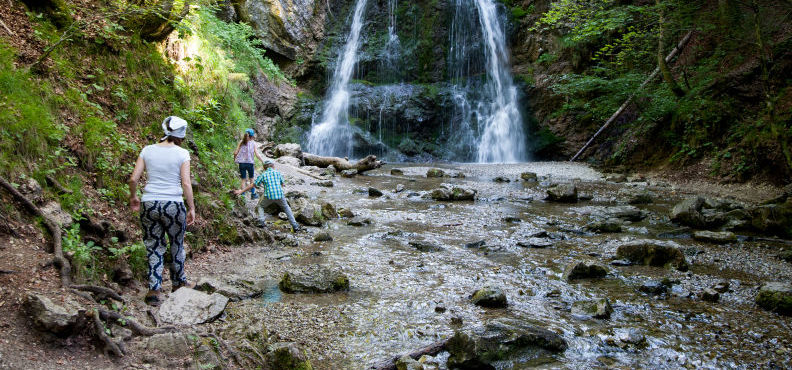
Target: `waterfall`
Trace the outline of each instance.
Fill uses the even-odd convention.
[[[335,68],[329,94],[319,124],[314,123],[308,135],[308,151],[321,155],[340,156],[352,156],[353,144],[352,129],[349,122],[349,115],[348,111],[350,94],[348,87],[355,65],[359,48],[360,34],[363,22],[363,12],[366,6],[367,0],[357,0],[354,12],[352,25],[349,35],[342,53],[339,57],[340,61]]]
[[[503,26],[498,18],[497,6],[493,0],[457,0],[451,32],[450,62],[449,67],[454,88],[452,93],[456,111],[453,117],[458,121],[451,125],[453,132],[450,142],[456,146],[456,151],[468,152],[468,158],[487,163],[525,161],[527,157],[522,117],[518,105],[518,95],[509,68],[508,53]],[[476,17],[469,1],[475,2]],[[484,74],[484,80],[473,78],[482,73]]]

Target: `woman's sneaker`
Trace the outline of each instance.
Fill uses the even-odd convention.
[[[164,297],[160,291],[150,290],[149,290],[144,299],[145,303],[151,306],[158,306],[164,301]]]

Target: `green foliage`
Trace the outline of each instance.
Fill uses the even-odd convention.
[[[520,19],[524,17],[531,12],[527,11],[521,7],[517,6],[511,8],[511,14],[514,19]]]
[[[83,242],[80,233],[80,227],[78,223],[74,223],[71,227],[64,232],[62,239],[62,246],[64,252],[71,255],[72,268],[79,276],[88,280],[93,280],[98,276],[99,270],[97,254],[102,251],[101,247],[95,245],[93,241]]]
[[[551,64],[557,60],[559,58],[555,55],[550,53],[543,53],[537,59],[536,63],[541,64],[547,65]]]

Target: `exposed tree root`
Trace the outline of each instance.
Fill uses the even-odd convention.
[[[54,187],[58,192],[68,194],[73,194],[72,190],[69,189],[65,187],[50,175],[46,175],[45,178],[48,184]]]
[[[96,310],[92,310],[86,314],[93,319],[94,329],[94,333],[95,337],[101,341],[105,346],[103,350],[106,356],[112,354],[118,357],[123,357],[125,354],[125,352],[118,343],[115,342],[107,335],[105,326],[102,322],[99,315]]]
[[[394,356],[386,360],[380,362],[372,366],[371,369],[384,370],[396,370],[396,363],[401,357],[408,356],[416,360],[425,355],[434,356],[444,350],[448,340],[442,340],[408,353]]]
[[[354,169],[360,173],[381,167],[383,163],[377,159],[375,155],[370,155],[354,163],[349,162],[348,159],[336,157],[323,157],[308,153],[303,153],[303,159],[306,165],[316,166],[321,168],[325,168],[332,164],[339,171]]]
[[[70,288],[77,290],[90,292],[96,294],[100,297],[99,299],[111,298],[118,301],[124,303],[126,302],[123,297],[113,290],[108,288],[92,285],[71,285]]]
[[[178,331],[173,327],[169,327],[149,328],[139,323],[135,320],[124,316],[117,312],[100,309],[98,311],[102,319],[109,320],[115,320],[124,326],[128,327],[135,334],[141,336],[152,336],[154,335]]]

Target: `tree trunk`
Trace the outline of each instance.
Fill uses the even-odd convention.
[[[674,78],[672,73],[666,62],[664,54],[665,44],[664,40],[665,22],[664,10],[662,5],[661,0],[657,0],[656,4],[658,5],[659,13],[659,29],[657,53],[658,67],[664,79],[671,89],[674,94],[678,97],[683,97],[686,93],[679,85]]]
[[[381,167],[382,162],[377,160],[377,156],[370,155],[354,163],[352,163],[343,158],[335,157],[324,157],[315,155],[308,153],[303,153],[303,159],[306,165],[316,166],[321,168],[325,168],[332,165],[339,171],[354,169],[360,173]]]

